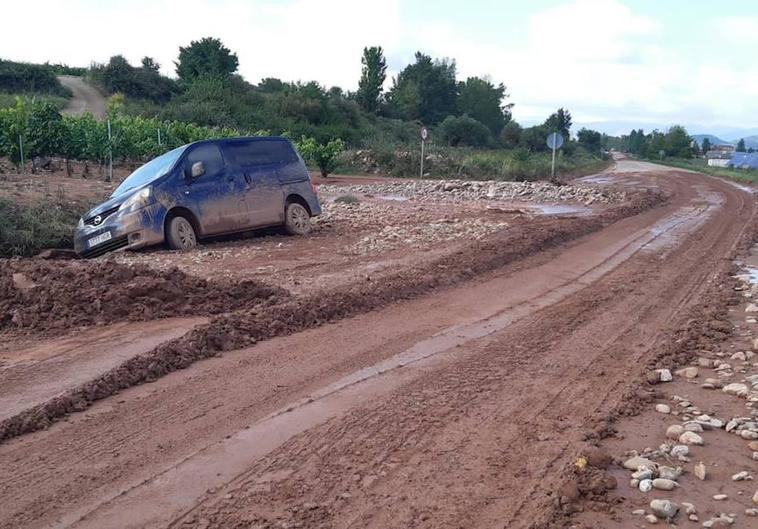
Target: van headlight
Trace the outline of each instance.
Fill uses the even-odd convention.
[[[125,202],[123,202],[119,208],[119,212],[126,212],[135,211],[148,205],[152,202],[153,195],[152,194],[152,187],[146,187],[130,196]]]

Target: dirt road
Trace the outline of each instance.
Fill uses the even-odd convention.
[[[89,84],[81,77],[66,75],[58,76],[59,81],[63,86],[71,91],[73,95],[63,110],[63,114],[78,115],[88,113],[92,114],[95,118],[100,120],[104,119],[107,113],[106,103],[106,99],[96,88]]]
[[[567,527],[568,504],[581,496],[603,493],[614,485],[604,475],[578,484],[573,464],[611,417],[637,409],[643,400],[638,387],[654,363],[684,337],[681,331],[703,310],[710,285],[723,279],[737,243],[751,233],[755,207],[753,195],[721,180],[647,164],[621,161],[617,173],[601,176],[605,181],[633,189],[656,188],[671,194],[666,203],[610,224],[583,237],[506,263],[467,281],[442,288],[362,314],[234,350],[105,399],[46,430],[6,441],[0,448],[0,527],[272,527]],[[548,221],[540,229],[557,230]]]

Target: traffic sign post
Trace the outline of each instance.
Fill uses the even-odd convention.
[[[422,127],[421,132],[421,151],[420,174],[420,178],[423,178],[424,174],[424,157],[425,143],[428,138],[428,130],[426,127]]]
[[[549,134],[546,140],[548,147],[552,149],[551,181],[555,179],[555,170],[556,150],[560,148],[563,145],[564,141],[563,135],[557,132],[552,132],[554,133]]]

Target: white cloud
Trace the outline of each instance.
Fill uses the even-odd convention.
[[[291,80],[316,80],[324,85],[355,89],[360,71],[360,56],[363,46],[382,45],[390,61],[390,76],[412,59],[417,48],[436,57],[455,57],[460,77],[489,74],[495,82],[505,82],[512,97],[516,119],[526,122],[541,121],[559,106],[569,107],[576,121],[621,121],[647,123],[740,123],[747,127],[757,124],[744,122],[758,116],[756,59],[745,53],[741,62],[714,51],[717,61],[700,60],[698,56],[668,45],[668,30],[659,19],[637,13],[628,0],[565,0],[515,23],[509,11],[488,2],[486,6],[462,4],[459,9],[477,10],[504,29],[502,39],[482,35],[476,25],[464,24],[438,9],[421,18],[411,18],[404,6],[411,0],[135,0],[129,3],[86,0],[64,2],[27,0],[2,6],[5,24],[0,35],[0,56],[17,60],[62,62],[81,66],[122,53],[135,65],[144,54],[155,57],[171,75],[179,46],[206,36],[217,36],[240,57],[240,73],[253,83],[268,76]],[[719,50],[758,45],[758,17],[722,17],[711,22],[710,49]],[[514,44],[507,32],[516,30],[525,37]]]

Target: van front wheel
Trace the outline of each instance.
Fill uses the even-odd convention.
[[[176,250],[194,248],[197,244],[197,240],[194,228],[187,218],[181,216],[177,216],[170,219],[166,232],[166,237],[169,248]]]
[[[310,232],[311,228],[310,216],[306,208],[302,205],[293,201],[287,205],[285,213],[285,228],[288,234],[293,235],[304,235]]]

